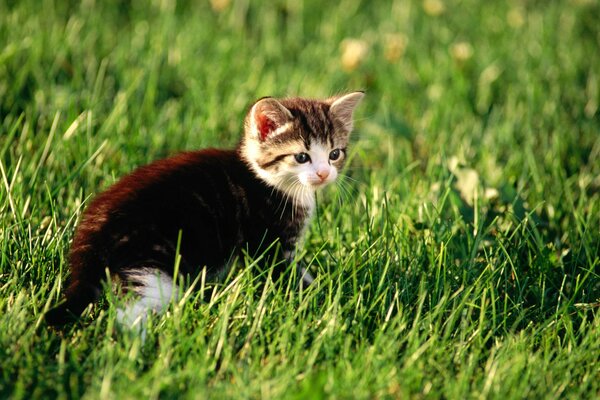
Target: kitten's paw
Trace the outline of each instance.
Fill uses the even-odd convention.
[[[299,284],[300,290],[309,286],[313,283],[314,279],[313,277],[306,268],[300,266],[299,271],[300,280]]]

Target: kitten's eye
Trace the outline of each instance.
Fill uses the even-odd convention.
[[[334,161],[338,159],[339,159],[340,155],[340,149],[335,149],[331,151],[329,155],[329,159]]]
[[[301,164],[308,162],[310,159],[309,155],[306,153],[299,153],[294,156],[296,161]]]

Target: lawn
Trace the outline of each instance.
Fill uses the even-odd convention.
[[[258,399],[331,398],[597,398],[600,394],[600,21],[598,0],[544,1],[411,0],[401,1],[256,1],[240,0],[127,2],[123,1],[0,0],[0,398],[254,398]],[[146,340],[114,325],[118,301],[108,290],[102,303],[88,310],[78,323],[58,332],[45,326],[43,312],[57,301],[68,277],[67,252],[79,216],[91,197],[136,167],[185,149],[235,146],[241,134],[243,116],[251,102],[265,95],[319,97],[361,89],[367,94],[358,111],[349,165],[338,185],[319,193],[317,213],[299,255],[317,276],[316,284],[299,294],[293,283],[276,286],[242,266],[221,285],[189,292],[164,315],[151,318]]]

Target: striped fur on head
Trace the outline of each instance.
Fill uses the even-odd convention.
[[[363,91],[324,100],[313,100],[298,98],[281,99],[267,98],[261,99],[254,104],[246,117],[245,126],[245,134],[240,148],[242,156],[260,179],[292,197],[298,203],[311,206],[314,201],[314,191],[318,188],[334,181],[345,161],[349,135],[353,127],[353,111],[364,95]]]

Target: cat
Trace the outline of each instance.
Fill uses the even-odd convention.
[[[97,196],[86,209],[76,230],[69,254],[70,280],[64,302],[46,313],[46,322],[52,326],[63,325],[80,315],[87,306],[98,298],[108,273],[136,295],[133,300],[117,312],[118,321],[125,325],[132,325],[145,320],[149,312],[160,312],[168,303],[176,288],[173,275],[176,256],[180,255],[179,274],[194,278],[204,270],[206,281],[216,281],[227,273],[232,261],[245,251],[252,256],[265,255],[266,259],[283,259],[288,266],[292,263],[296,246],[314,210],[316,189],[335,181],[346,160],[349,136],[353,128],[353,112],[365,93],[360,91],[324,100],[297,98],[276,99],[266,96],[252,105],[245,118],[243,138],[234,150],[207,149],[193,152],[187,152],[140,167]],[[314,279],[304,268],[297,267],[302,284],[309,285]],[[273,271],[274,279],[286,269],[281,266]]]

